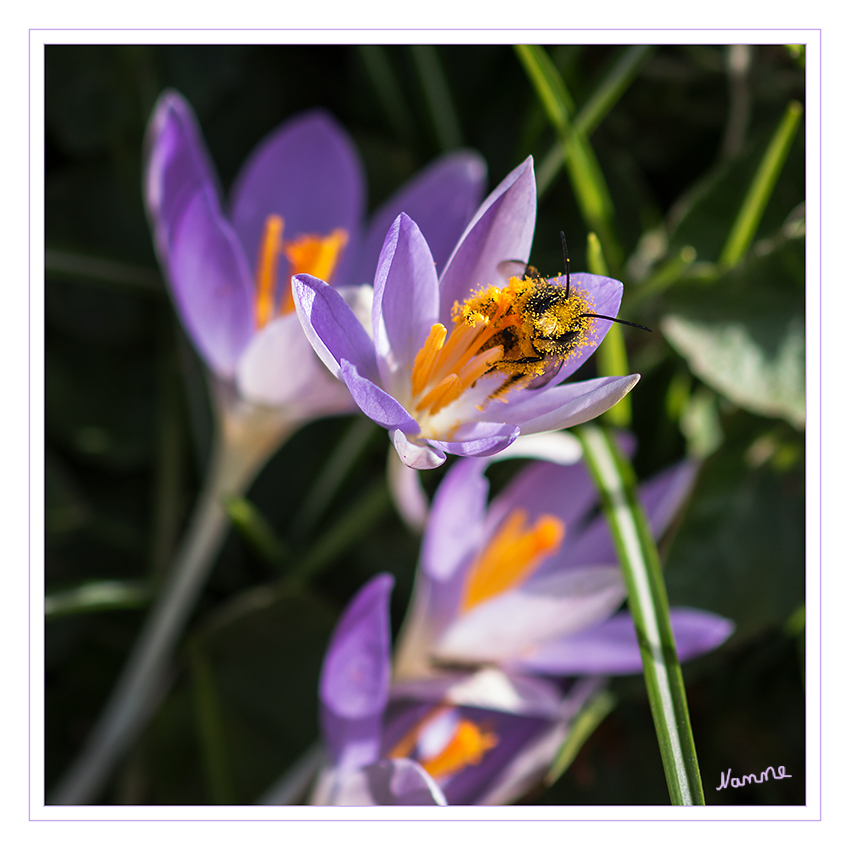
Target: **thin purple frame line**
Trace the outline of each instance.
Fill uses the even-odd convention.
[[[300,818],[296,819],[280,818],[253,818],[249,821],[239,818],[206,819],[196,818],[143,818],[121,819],[51,819],[40,822],[129,822],[206,822],[213,823],[240,822],[308,822],[378,823],[391,822],[415,822],[426,823],[433,822],[448,823],[457,822],[474,823],[478,822],[493,823],[509,822],[532,823],[553,823],[576,822],[592,823],[611,822],[611,818],[536,818],[531,820],[524,818],[501,818],[493,820],[482,818],[373,818],[351,819],[335,818],[330,820],[323,818]],[[814,823],[820,822],[822,818],[814,819],[804,818],[784,819],[780,821],[759,818],[731,819],[704,818],[696,819],[687,818],[672,820],[667,818],[621,818],[616,822],[641,823],[714,823],[718,822],[735,823],[803,822]],[[712,807],[712,809],[727,808],[737,810],[750,807]]]
[[[814,822],[822,821],[822,797],[823,775],[822,752],[822,673],[823,665],[822,653],[819,657],[820,691],[819,717],[820,721],[819,742],[820,816]],[[823,499],[822,467],[822,372],[819,368],[819,452],[818,461],[820,506]],[[789,28],[756,28],[754,32],[780,32],[795,31],[818,33],[819,61],[819,83],[822,79],[822,28],[804,28],[800,30]],[[819,89],[819,159],[818,180],[821,193],[819,200],[820,222],[823,215],[822,192],[822,85]],[[257,28],[145,28],[145,31],[164,32],[177,31],[202,32],[257,31]],[[28,107],[28,144],[28,166],[31,174],[31,98],[32,94],[31,73],[31,38],[28,47],[28,89],[30,96]],[[30,663],[28,673],[28,735],[31,742],[31,610],[28,606],[28,654]],[[28,347],[28,454],[31,458],[31,351]],[[428,31],[516,32],[516,28],[427,28]],[[822,362],[822,270],[818,279],[819,299],[819,366]],[[332,28],[263,28],[263,31],[282,32],[316,32],[338,31]],[[561,28],[548,30],[552,32],[567,32],[622,31],[616,28]],[[129,822],[208,822],[203,819],[141,819],[125,819]],[[690,32],[699,30],[680,28],[628,28],[630,32],[656,31],[667,32]],[[32,778],[31,749],[28,749],[28,801],[30,805],[29,821],[37,820],[32,818],[31,783]],[[609,819],[534,819],[534,822],[608,822]],[[417,31],[398,28],[347,28],[347,32],[374,31],[402,32]],[[28,303],[28,321],[31,323],[31,291],[32,286],[31,255],[28,259],[29,294]],[[822,596],[823,558],[819,548],[819,606],[822,610]],[[62,28],[62,32],[89,31],[120,31],[113,28]],[[28,524],[31,531],[31,469],[28,469]],[[63,822],[100,822],[111,819],[51,819]],[[388,819],[333,819],[342,822],[382,822]],[[669,822],[669,819],[621,819],[627,822]],[[27,538],[30,585],[32,573],[31,552],[31,539]],[[762,819],[731,819],[723,822],[763,822]],[[818,515],[819,538],[822,545],[822,511]],[[709,28],[702,31],[740,31],[736,28]],[[716,822],[722,819],[687,819],[687,822]],[[300,822],[326,822],[323,818],[308,819],[298,818]],[[494,822],[526,822],[527,819],[500,819]],[[55,31],[48,28],[30,28],[28,33],[48,31]],[[475,822],[485,819],[452,819],[446,821]],[[404,819],[410,822],[427,822],[440,819]],[[822,621],[819,625],[819,641],[822,646],[823,628]],[[273,822],[286,819],[255,819],[250,821]],[[822,258],[822,230],[819,234],[819,253]],[[244,819],[221,819],[221,822],[244,822]],[[786,822],[810,821],[804,818],[782,820]],[[31,244],[31,217],[28,223],[28,238]],[[31,346],[31,324],[28,327],[28,339]],[[29,207],[31,216],[31,185],[29,190]]]
[[[32,458],[31,413],[32,395],[31,379],[32,313],[32,269],[31,265],[32,223],[31,179],[32,175],[32,93],[31,66],[32,36],[30,31],[28,42],[28,211],[28,295],[27,311],[28,321],[27,329],[28,347],[27,356],[28,390],[27,422],[28,426],[28,484],[27,488],[28,502],[27,512],[28,516],[28,592],[27,596],[28,626],[28,811],[28,820],[32,822],[32,721],[31,717],[32,707],[32,649],[31,645],[32,625],[31,601],[32,565],[31,538],[32,530],[32,482],[31,464]]]
[[[29,32],[74,32],[78,31],[117,32],[143,31],[148,32],[543,32],[693,32],[747,32],[821,32],[819,28],[756,28],[714,27],[701,29],[691,28],[630,28],[580,27],[544,28],[539,27],[515,28],[458,28],[454,27],[396,28],[371,27],[355,28],[320,28],[316,27],[286,28],[253,27],[237,28],[162,28],[158,27],[142,28],[113,27],[107,28],[74,28],[66,27],[61,29],[45,28],[34,28]]]
[[[823,300],[823,281],[822,264],[823,248],[822,229],[823,215],[822,192],[823,179],[822,170],[822,121],[823,109],[822,86],[822,31],[818,29],[819,67],[819,158],[818,181],[820,190],[819,205],[819,253],[821,260],[819,264],[819,358],[819,455],[818,459],[819,479],[819,610],[822,614],[823,576],[822,532],[822,517],[823,495],[822,468],[823,412],[822,408],[823,386],[822,370],[823,354],[822,332]],[[822,820],[823,759],[822,755],[823,727],[822,709],[823,701],[822,687],[823,677],[823,661],[822,656],[823,634],[822,615],[819,626],[819,710],[819,742],[820,762],[819,769],[820,811]]]

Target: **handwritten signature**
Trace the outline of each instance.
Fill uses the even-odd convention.
[[[772,779],[779,779],[792,778],[791,774],[786,774],[784,766],[779,766],[777,771],[772,766],[765,769],[758,778],[753,773],[740,777],[730,777],[731,773],[731,769],[727,770],[725,775],[721,772],[721,784],[715,790],[720,790],[729,786],[736,788],[744,786],[751,783],[756,783],[760,784],[770,778],[769,774],[772,774]]]

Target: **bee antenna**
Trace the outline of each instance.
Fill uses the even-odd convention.
[[[564,260],[565,274],[567,279],[566,284],[566,291],[569,295],[570,285],[570,268],[568,250],[564,232],[560,230],[560,235]]]
[[[647,331],[652,333],[652,330],[648,327],[613,317],[606,316],[598,314],[581,314],[582,317],[588,317],[599,318],[608,320]]]

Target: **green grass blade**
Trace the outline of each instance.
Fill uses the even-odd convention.
[[[47,594],[44,603],[45,617],[50,619],[64,616],[84,614],[100,611],[136,609],[146,607],[152,599],[151,587],[147,581],[90,581],[73,588]]]
[[[308,582],[332,560],[353,546],[369,534],[373,528],[391,508],[391,501],[385,480],[380,481],[364,492],[358,500],[332,524],[329,523],[324,533],[297,564],[285,581],[292,581],[298,584]]]
[[[577,132],[590,136],[604,119],[633,81],[643,65],[648,59],[655,48],[649,45],[628,46],[621,54],[595,90],[575,116],[574,125]]]
[[[199,641],[192,641],[189,654],[197,718],[197,729],[206,770],[207,780],[212,802],[217,805],[228,805],[236,802],[224,730],[224,724],[212,667],[208,656]]]
[[[288,549],[256,506],[243,496],[231,496],[225,498],[224,502],[227,513],[236,530],[265,562],[279,566],[287,562],[291,556]]]
[[[613,203],[600,167],[585,133],[578,131],[571,120],[575,107],[572,98],[547,53],[540,46],[516,45],[515,50],[543,106],[561,141],[566,169],[583,218],[588,228],[598,234],[608,266],[616,276],[623,261],[623,252],[615,235]]]
[[[604,119],[634,79],[642,66],[655,48],[648,46],[631,46],[626,48],[585,104],[576,114],[574,124],[576,131],[589,137]],[[558,140],[537,166],[536,171],[538,198],[542,198],[548,190],[561,167],[563,160],[562,144]]]
[[[704,805],[704,795],[690,723],[684,686],[669,616],[669,609],[658,553],[649,525],[638,497],[634,471],[609,432],[595,425],[585,425],[575,431],[583,446],[585,459],[600,492],[603,507],[619,557],[628,594],[629,608],[635,623],[649,699],[671,800],[674,805]]]
[[[569,767],[586,741],[612,710],[616,703],[616,699],[610,691],[603,691],[592,698],[580,711],[573,721],[569,732],[544,780],[544,784],[548,786],[554,783]]]
[[[45,273],[80,278],[90,283],[126,287],[147,294],[162,295],[167,293],[161,277],[153,270],[125,263],[88,255],[48,248],[45,252]]]
[[[378,45],[358,45],[357,50],[386,118],[394,133],[400,138],[408,139],[414,137],[413,121],[403,93],[397,81],[397,76],[393,70],[385,47]]]
[[[629,374],[628,362],[622,327],[616,323],[612,323],[596,354],[597,368],[601,376],[613,376]],[[597,235],[590,232],[587,241],[587,257],[589,270],[592,274],[608,276],[608,269]],[[623,399],[603,414],[605,421],[615,427],[628,428],[631,423],[631,398],[627,394]]]
[[[430,45],[413,45],[411,51],[438,140],[442,150],[447,151],[460,147],[462,143],[461,126],[452,99],[448,82],[442,68],[436,48]]]
[[[771,194],[790,150],[802,117],[802,104],[793,100],[787,107],[785,114],[768,146],[728,237],[720,256],[719,263],[721,267],[728,268],[735,266],[745,255],[754,237]]]
[[[358,415],[353,420],[313,481],[290,525],[290,535],[297,539],[307,538],[325,514],[340,488],[356,464],[360,461],[370,442],[377,435],[379,428],[370,419]]]

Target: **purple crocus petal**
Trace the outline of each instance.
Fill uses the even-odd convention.
[[[409,759],[384,759],[361,769],[340,779],[333,801],[333,805],[350,806],[381,805],[447,805],[445,796],[437,784],[418,763]]]
[[[345,360],[352,364],[361,376],[376,383],[379,379],[373,344],[368,334],[344,299],[330,285],[310,275],[304,274],[292,278],[292,291],[295,308],[303,329],[315,352],[327,367],[336,377],[340,377],[341,362]]]
[[[442,465],[446,459],[446,454],[438,448],[427,444],[417,439],[410,439],[401,429],[394,429],[389,432],[390,438],[402,462],[415,469],[431,469]]]
[[[254,263],[261,242],[267,217],[276,213],[284,218],[284,239],[301,234],[327,235],[337,228],[345,228],[351,241],[358,240],[358,227],[364,211],[364,178],[358,153],[348,135],[332,117],[323,111],[315,110],[288,121],[267,136],[250,155],[237,176],[231,196],[231,218],[247,255]],[[346,266],[354,252],[349,248],[343,252],[334,275],[336,282],[348,282]],[[288,276],[287,263],[280,263],[279,282]]]
[[[506,260],[526,261],[530,253],[536,215],[536,192],[532,158],[528,157],[522,164],[513,170],[485,200],[468,227],[448,262],[440,280],[441,294],[441,321],[448,326],[454,301],[464,301],[470,293],[480,287],[504,281],[498,270],[499,263]]]
[[[404,212],[417,223],[431,250],[438,270],[442,269],[481,200],[486,178],[486,164],[480,155],[471,151],[458,151],[441,157],[404,186],[378,209],[372,218],[351,279],[355,281],[371,281],[388,229],[399,213]]]
[[[688,460],[658,474],[639,487],[639,497],[649,522],[653,535],[656,539],[663,534],[682,506],[691,488],[696,472],[696,465]],[[565,552],[565,560],[568,565],[575,566],[604,563],[616,563],[618,559],[607,521],[601,516],[594,519]]]
[[[489,483],[484,474],[487,462],[465,459],[454,464],[441,483],[435,495],[423,540],[421,565],[426,575],[438,582],[446,582],[469,557],[479,549],[483,542],[483,524],[486,512]]]
[[[400,655],[414,654],[432,641],[454,618],[457,610],[465,576],[463,568],[475,554],[483,543],[483,528],[489,484],[483,473],[487,464],[484,460],[469,459],[456,462],[444,478],[435,496],[423,538],[420,568],[417,574],[414,609],[410,616],[411,626],[403,630],[404,640],[397,650]]]
[[[363,587],[349,604],[335,627],[322,667],[319,690],[323,733],[335,765],[341,771],[352,770],[378,760],[382,718],[388,699],[390,676],[390,642],[389,599],[394,581],[389,574],[379,574]]]
[[[401,702],[412,701],[423,703],[466,706],[550,719],[560,718],[562,711],[562,693],[557,685],[541,677],[510,674],[496,667],[486,667],[472,672],[446,674],[436,677],[394,682],[391,688],[390,705],[384,722],[385,738],[400,737],[404,728],[405,717],[397,716],[397,705]]]
[[[339,384],[315,356],[296,315],[289,314],[275,319],[254,335],[239,362],[237,370],[237,386],[241,396],[255,403],[275,406],[298,402],[299,398],[312,390],[316,382],[326,378],[335,384]]]
[[[600,690],[604,682],[600,677],[576,681],[562,703],[559,722],[552,724],[518,750],[515,757],[501,770],[495,780],[475,801],[480,805],[505,805],[519,800],[536,785],[550,769],[576,715],[592,696]],[[505,735],[505,746],[511,741]]]
[[[449,441],[428,440],[432,445],[446,453],[466,457],[475,457],[490,456],[496,454],[508,446],[519,436],[520,430],[519,426],[504,425],[488,422],[473,422],[462,425],[455,433],[455,440]]]
[[[389,430],[397,429],[405,433],[414,434],[419,432],[419,425],[399,402],[370,380],[360,375],[354,365],[343,359],[340,363],[339,377],[344,381],[355,402],[366,415],[378,424]]]
[[[155,244],[161,261],[167,265],[168,251],[174,227],[180,220],[186,205],[200,188],[205,188],[218,197],[218,181],[194,114],[188,103],[175,91],[167,90],[157,100],[146,132],[143,157],[144,165],[144,195],[146,208],[154,232]]]
[[[393,222],[386,236],[376,272],[372,310],[373,333],[378,365],[384,385],[390,387],[394,372],[398,370],[408,379],[417,353],[424,343],[432,325],[437,321],[439,306],[439,292],[437,276],[430,250],[415,222],[402,212]]]
[[[592,567],[550,574],[538,578],[534,575],[523,585],[482,602],[455,620],[443,634],[434,648],[433,655],[443,661],[461,663],[503,663],[522,657],[537,645],[566,633],[577,632],[605,619],[617,609],[626,595],[619,567]]]
[[[570,276],[571,289],[582,289],[591,297],[592,313],[616,318],[622,298],[623,284],[617,280],[587,273],[575,273]],[[565,360],[557,378],[559,382],[563,382],[579,368],[596,350],[610,329],[612,322],[602,319],[593,319],[585,343],[578,348]]]
[[[526,434],[572,427],[595,418],[618,402],[636,385],[641,376],[635,374],[624,377],[606,377],[518,393],[506,403],[493,411],[500,421],[520,425],[521,433]],[[485,417],[490,412],[489,408],[485,410]]]
[[[582,450],[580,441],[569,432],[558,431],[556,432],[545,432],[528,435],[521,435],[506,449],[501,452],[495,460],[501,460],[517,458],[529,458],[561,465],[570,465],[578,463],[582,457]]]
[[[233,377],[237,360],[254,334],[253,287],[248,266],[240,245],[230,225],[220,214],[214,196],[206,189],[199,189],[185,206],[180,222],[173,229],[168,271],[172,294],[183,324],[197,349],[209,367],[219,376],[229,379]]]
[[[421,534],[424,530],[427,521],[429,510],[429,498],[422,484],[420,475],[418,471],[402,463],[396,452],[391,448],[388,455],[387,468],[387,478],[391,496],[400,517],[414,533]]]
[[[519,473],[491,504],[487,517],[485,536],[490,537],[509,514],[518,509],[525,510],[531,523],[544,514],[555,516],[564,523],[567,542],[574,532],[575,525],[597,501],[598,493],[584,464],[575,464],[571,466],[558,466],[544,462],[537,462],[529,465]]]
[[[529,775],[526,790],[539,779],[551,763],[564,736],[564,722],[462,706],[456,710],[459,716],[494,735],[497,740],[496,746],[484,753],[478,764],[471,764],[451,775],[436,777],[450,805],[474,805],[482,802],[502,774],[516,758],[528,751],[540,737],[556,727],[560,727],[556,740],[552,740],[546,760],[538,760],[533,775]]]
[[[627,611],[623,611],[596,627],[549,642],[527,657],[517,660],[513,666],[517,669],[538,674],[564,676],[596,674],[601,675],[613,675],[637,673],[642,670],[642,662],[633,620]],[[673,608],[670,613],[679,660],[683,661],[707,653],[723,643],[735,629],[732,621],[709,612],[686,608]]]

